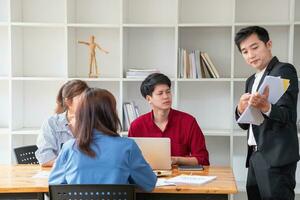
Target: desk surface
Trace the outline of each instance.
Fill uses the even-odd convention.
[[[42,168],[38,165],[0,165],[0,193],[39,193],[48,192],[48,180],[45,178],[32,178],[36,173],[43,171],[50,171],[52,168]],[[193,171],[192,173],[196,175],[204,175],[217,176],[216,179],[208,183],[198,186],[185,185],[175,186],[164,186],[155,188],[154,193],[165,193],[200,194],[233,194],[237,192],[237,189],[233,174],[232,169],[228,167],[214,167],[205,167],[205,171]],[[173,171],[173,176],[181,174],[189,174],[192,172],[186,171],[179,171],[175,168]]]

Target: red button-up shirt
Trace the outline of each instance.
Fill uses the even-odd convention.
[[[168,118],[168,122],[164,131],[163,131],[155,124],[153,115],[153,111],[145,114],[141,116],[132,122],[129,130],[128,137],[167,137],[171,139],[171,156],[191,157],[195,157],[198,161],[199,164],[205,165],[209,165],[209,157],[208,152],[206,148],[204,136],[195,118],[192,116],[186,113],[172,109],[171,108]]]

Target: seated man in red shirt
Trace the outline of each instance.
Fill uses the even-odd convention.
[[[140,89],[142,96],[148,101],[152,108],[152,111],[141,116],[132,122],[129,131],[129,137],[167,137],[171,139],[171,148],[172,164],[185,165],[195,165],[200,164],[205,165],[209,165],[209,156],[206,148],[204,136],[195,118],[188,114],[171,108],[172,104],[171,83],[170,79],[163,74],[155,73],[148,76],[142,83]]]

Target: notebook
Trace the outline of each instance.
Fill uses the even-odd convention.
[[[159,170],[155,172],[157,175],[161,175],[165,174],[163,170],[170,170],[172,169],[171,164],[171,149],[170,138],[166,138],[136,137],[132,137],[131,139],[135,140],[135,141],[139,147],[145,159],[149,164],[152,168],[154,170]]]

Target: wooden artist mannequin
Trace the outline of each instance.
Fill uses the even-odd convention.
[[[78,43],[88,45],[89,49],[89,77],[92,78],[98,78],[99,74],[98,72],[98,68],[95,54],[97,53],[95,51],[96,47],[101,51],[102,51],[107,54],[109,52],[102,48],[101,48],[99,44],[95,43],[95,36],[93,35],[90,36],[90,41],[88,42],[82,41],[78,41]]]

